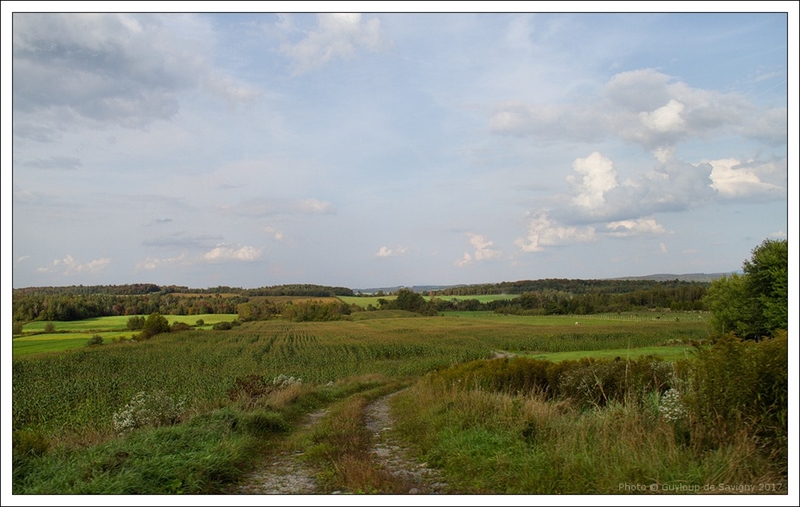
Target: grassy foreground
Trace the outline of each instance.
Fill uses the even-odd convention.
[[[27,354],[13,359],[14,494],[182,494],[218,493],[241,478],[263,455],[294,434],[295,423],[302,414],[335,402],[341,415],[320,427],[315,454],[322,462],[337,463],[322,479],[328,489],[355,492],[392,492],[386,476],[364,464],[362,475],[341,475],[342,463],[355,463],[368,436],[346,429],[358,422],[365,401],[394,385],[418,383],[396,406],[400,432],[465,492],[521,492],[532,494],[554,491],[611,492],[611,481],[633,481],[656,472],[664,485],[683,479],[717,481],[752,478],[755,469],[771,481],[782,476],[745,445],[723,448],[701,460],[669,439],[674,432],[654,415],[657,405],[642,409],[614,404],[595,410],[574,406],[568,401],[540,400],[503,393],[460,392],[425,382],[434,374],[472,361],[492,358],[498,350],[555,353],[633,349],[701,341],[709,335],[705,322],[693,320],[599,320],[575,326],[575,317],[547,318],[484,315],[470,317],[391,317],[348,321],[293,323],[277,320],[246,323],[227,331],[195,330],[158,335],[146,341],[113,343],[50,354]],[[611,470],[599,471],[601,460],[629,460]],[[548,482],[518,476],[539,469]],[[638,438],[629,445],[619,442],[620,432]]]

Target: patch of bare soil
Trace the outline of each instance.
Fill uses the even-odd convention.
[[[431,468],[415,459],[407,448],[391,436],[389,432],[394,424],[389,405],[391,398],[399,393],[399,391],[380,398],[368,405],[365,412],[366,428],[374,437],[373,446],[370,452],[376,462],[401,483],[409,486],[408,494],[448,494],[448,486],[437,470]],[[315,478],[315,471],[302,461],[303,452],[285,450],[267,457],[262,467],[252,473],[230,491],[230,494],[248,495],[252,494],[305,495],[320,494]],[[327,412],[321,411],[309,414],[303,424],[304,430],[313,427]]]
[[[318,494],[314,471],[302,462],[302,451],[282,451],[278,454],[269,456],[262,467],[253,472],[232,490],[230,494],[254,494],[303,495]],[[327,412],[323,410],[308,415],[303,423],[303,428],[307,429],[315,425]]]
[[[389,432],[392,428],[394,421],[390,413],[390,399],[402,391],[398,391],[378,399],[366,407],[366,426],[375,439],[371,452],[376,463],[380,464],[388,472],[399,479],[404,483],[412,485],[409,490],[408,494],[444,494],[448,492],[448,486],[438,471],[415,459],[407,448],[393,438]]]

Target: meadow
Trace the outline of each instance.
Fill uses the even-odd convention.
[[[414,444],[424,458],[440,466],[461,491],[470,493],[505,492],[543,493],[581,490],[581,474],[589,474],[603,459],[621,459],[627,450],[598,444],[597,454],[581,462],[580,442],[591,433],[610,442],[630,425],[655,431],[657,442],[644,439],[630,445],[649,445],[654,454],[624,462],[584,492],[612,493],[620,479],[644,461],[657,463],[661,452],[672,457],[649,471],[677,481],[689,476],[693,482],[714,479],[714,474],[749,480],[752,470],[742,475],[736,462],[725,464],[725,454],[708,455],[676,444],[669,425],[658,419],[658,392],[647,410],[595,407],[588,410],[565,400],[534,400],[509,393],[455,391],[430,379],[466,364],[485,361],[506,353],[567,363],[580,357],[624,357],[624,365],[639,357],[661,355],[647,360],[657,365],[695,356],[693,345],[706,341],[711,336],[704,314],[676,314],[530,317],[471,312],[425,317],[397,311],[356,313],[348,320],[325,322],[289,322],[278,319],[248,322],[224,331],[207,329],[217,319],[231,321],[233,316],[166,316],[193,325],[201,317],[205,328],[160,334],[143,341],[119,340],[86,347],[87,335],[115,332],[127,320],[115,317],[55,325],[59,332],[15,338],[13,366],[14,494],[106,493],[111,494],[218,493],[241,478],[268,450],[291,433],[303,413],[370,393],[414,386],[408,395],[397,398],[398,433]],[[534,457],[539,468],[565,450],[576,455],[571,489],[535,481],[528,477],[517,487],[509,486]],[[524,450],[540,440],[525,437],[527,429],[540,427],[570,444],[545,446],[533,453]],[[506,477],[471,483],[465,476],[493,468]],[[330,469],[332,478],[341,467],[326,450],[319,465]],[[55,353],[72,333],[77,348]],[[490,412],[498,415],[497,423],[474,426]],[[43,331],[44,322],[25,325],[24,333]],[[348,484],[332,481],[329,490],[348,490]],[[463,439],[478,443],[474,453]],[[559,463],[549,463],[550,479]],[[607,417],[623,418],[608,427]],[[766,470],[768,477],[780,476],[780,471]],[[465,410],[452,412],[447,407],[460,406]]]
[[[127,323],[130,316],[109,316],[73,321],[50,322],[38,321],[31,322],[22,326],[22,334],[13,338],[12,353],[15,357],[20,355],[62,351],[79,348],[86,346],[88,340],[94,336],[99,336],[106,342],[130,339],[139,332],[127,330]],[[169,323],[182,322],[196,329],[203,329],[210,330],[214,324],[221,322],[231,322],[237,318],[237,314],[199,314],[182,316],[174,315],[167,316]],[[44,331],[48,324],[53,325],[53,332]],[[200,320],[204,321],[202,325],[197,324]]]

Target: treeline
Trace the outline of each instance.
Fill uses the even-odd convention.
[[[682,281],[678,279],[667,281],[615,279],[542,279],[538,280],[526,280],[511,282],[503,282],[492,284],[482,284],[454,287],[430,292],[435,296],[459,296],[505,294],[544,293],[565,293],[573,295],[600,293],[612,294],[633,293],[639,291],[645,291],[655,288],[669,289],[687,287],[708,287],[711,283]]]
[[[176,286],[159,286],[152,284],[132,284],[115,286],[87,286],[41,287],[15,289],[12,294],[12,313],[14,322],[45,321],[71,321],[104,316],[147,315],[154,313],[166,315],[228,314],[237,312],[238,306],[249,301],[251,297],[262,296],[326,297],[354,294],[350,289],[315,285],[286,285],[253,289],[241,289],[226,287],[207,289],[192,289]]]
[[[509,300],[500,300],[487,303],[488,309],[505,314],[553,315],[577,314],[582,315],[598,313],[621,312],[657,309],[676,311],[697,311],[708,310],[704,300],[707,290],[706,285],[697,283],[672,287],[668,284],[657,285],[648,289],[641,289],[625,293],[592,292],[580,294],[572,294],[561,292],[535,292],[523,293],[519,297]]]

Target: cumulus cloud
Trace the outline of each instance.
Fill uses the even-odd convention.
[[[666,232],[663,226],[653,219],[635,219],[631,220],[626,220],[611,222],[606,225],[606,228],[610,230],[609,235],[616,237],[630,237],[644,235],[662,234]]]
[[[233,261],[254,261],[261,257],[262,253],[261,250],[251,246],[243,246],[238,248],[225,245],[219,245],[204,255],[204,259],[211,262],[224,261],[232,260]]]
[[[594,152],[587,157],[575,159],[572,165],[574,171],[581,176],[580,181],[573,175],[567,176],[567,180],[579,193],[573,197],[573,204],[591,211],[605,204],[604,194],[618,185],[617,174],[612,161],[598,152]]]
[[[271,226],[267,226],[263,229],[267,236],[277,241],[281,241],[285,238],[284,233]]]
[[[393,249],[383,245],[375,255],[377,257],[381,257],[385,258],[386,257],[399,256],[403,255],[407,252],[407,248],[402,246],[397,247]]]
[[[575,174],[567,176],[566,180],[570,185],[568,207],[560,210],[561,219],[569,218],[577,222],[598,221],[615,221],[633,219],[659,212],[683,210],[710,202],[715,194],[709,178],[713,167],[707,163],[691,164],[669,158],[620,182],[612,161],[597,151],[587,157],[576,159],[572,165]]]
[[[538,252],[543,251],[545,247],[549,247],[588,242],[594,241],[596,237],[594,227],[588,226],[564,226],[551,219],[545,210],[532,215],[529,222],[527,236],[516,240],[515,244],[524,252]]]
[[[482,235],[471,233],[467,233],[467,235],[470,239],[470,243],[475,249],[474,256],[475,260],[481,260],[495,258],[501,255],[500,251],[492,249],[493,241],[488,240],[484,235]]]
[[[467,236],[471,245],[475,250],[472,254],[465,252],[463,256],[454,262],[456,266],[461,267],[479,261],[492,259],[501,256],[502,252],[491,248],[493,246],[494,242],[488,239],[483,235],[472,233],[467,233]]]
[[[49,266],[37,268],[37,271],[43,273],[55,273],[60,272],[65,275],[69,275],[79,273],[96,273],[102,271],[110,262],[110,258],[102,258],[90,261],[82,264],[74,259],[71,255],[67,254],[62,260],[54,260]]]
[[[13,106],[16,117],[14,135],[45,142],[54,140],[77,123],[93,128],[103,128],[110,124],[131,128],[144,128],[155,121],[172,119],[180,110],[180,94],[204,84],[207,90],[232,104],[249,101],[258,96],[258,90],[215,70],[205,55],[212,53],[213,37],[209,24],[198,16],[174,14],[167,17],[142,13],[15,13],[14,18],[13,45]]]
[[[179,264],[186,264],[188,263],[186,255],[183,252],[181,255],[167,258],[159,258],[149,257],[144,261],[137,264],[136,268],[140,270],[153,270],[161,267]]]
[[[489,119],[490,130],[498,134],[588,142],[601,140],[609,137],[640,145],[645,149],[663,154],[685,139],[735,135],[776,144],[786,143],[786,108],[767,108],[750,103],[738,94],[717,92],[692,87],[649,68],[616,74],[610,79],[601,93],[585,102],[554,105],[535,105],[518,102],[497,103]]]
[[[736,159],[726,159],[714,160],[709,162],[713,168],[710,177],[712,181],[711,186],[722,196],[728,198],[737,198],[755,196],[782,192],[781,187],[768,183],[762,182],[757,173],[762,172],[771,172],[774,164],[745,164]]]
[[[335,59],[346,59],[351,58],[360,50],[376,51],[386,45],[381,34],[380,21],[376,18],[363,21],[360,13],[326,13],[317,15],[317,26],[302,39],[296,42],[285,42],[280,46],[279,51],[293,60],[293,74],[298,75],[321,67]],[[288,27],[285,17],[280,20],[280,26]]]

